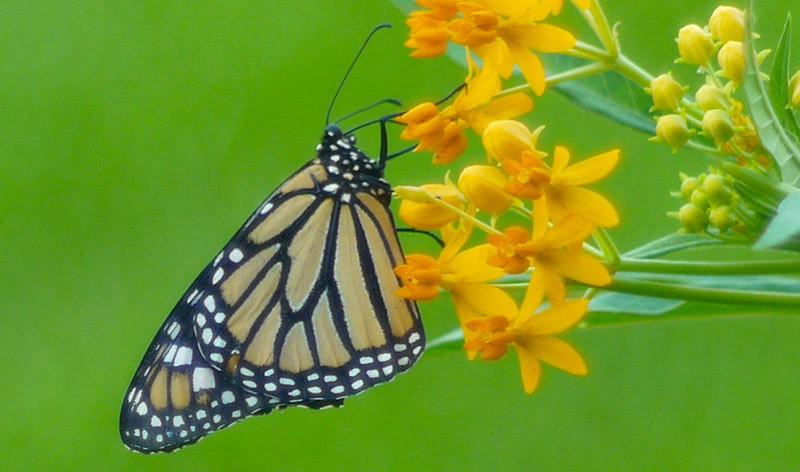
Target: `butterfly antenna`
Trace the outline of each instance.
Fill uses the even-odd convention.
[[[333,124],[336,124],[347,119],[364,112],[372,109],[383,104],[388,103],[392,104],[396,106],[402,106],[402,104],[399,100],[392,98],[386,98],[361,108],[350,113],[333,121]]]
[[[339,84],[329,106],[326,116],[326,127],[330,122],[330,118],[334,104],[348,77],[360,56],[363,52],[374,34],[378,31],[385,28],[391,28],[390,23],[383,23],[374,27],[367,36],[352,61]]]

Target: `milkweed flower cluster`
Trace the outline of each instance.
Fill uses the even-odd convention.
[[[498,360],[513,346],[519,357],[525,391],[532,393],[539,381],[539,359],[574,374],[586,374],[586,366],[576,351],[563,341],[552,336],[570,328],[582,318],[587,308],[587,300],[567,300],[566,281],[571,280],[589,286],[603,286],[611,281],[609,271],[594,255],[584,251],[583,244],[598,227],[614,227],[619,221],[616,210],[603,196],[582,186],[601,179],[611,172],[618,162],[618,150],[606,152],[571,165],[569,153],[565,147],[557,146],[551,158],[536,147],[541,128],[531,132],[521,121],[499,120],[490,123],[483,132],[483,144],[489,164],[478,164],[465,167],[454,184],[448,177],[444,184],[428,184],[417,187],[396,187],[396,193],[402,200],[398,216],[415,229],[440,229],[445,245],[437,258],[422,254],[411,254],[395,269],[403,284],[397,295],[414,300],[432,300],[445,291],[451,296],[465,339],[464,348],[471,359]],[[502,279],[514,274],[525,274],[524,295],[519,304]],[[530,225],[499,225],[513,213],[525,215]],[[470,247],[468,243],[477,229],[485,233],[485,242]],[[540,309],[546,294],[550,307]]]
[[[677,31],[677,63],[689,65],[705,79],[696,90],[682,83],[677,72],[652,76],[621,53],[617,33],[605,16],[598,0],[571,0],[601,45],[587,44],[551,21],[564,8],[564,0],[415,0],[419,7],[408,17],[410,56],[429,59],[463,49],[468,70],[464,83],[442,102],[425,102],[395,116],[394,121],[404,125],[400,138],[416,142],[414,151],[432,151],[434,164],[449,166],[461,155],[475,155],[469,148],[468,129],[480,138],[482,149],[477,160],[448,171],[442,182],[395,187],[400,219],[413,228],[440,232],[443,246],[439,254],[410,254],[394,269],[402,284],[396,295],[410,300],[427,301],[449,294],[464,338],[463,347],[469,359],[498,360],[513,349],[518,357],[525,392],[538,388],[541,361],[578,376],[588,372],[579,352],[557,336],[579,323],[588,311],[588,300],[599,288],[641,294],[642,281],[613,280],[615,272],[671,272],[675,267],[620,255],[605,230],[619,225],[620,217],[608,198],[587,187],[607,177],[620,162],[618,148],[575,160],[566,145],[543,149],[539,140],[546,127],[530,128],[521,118],[533,109],[533,98],[543,94],[546,86],[614,71],[632,83],[633,94],[651,95],[656,141],[667,144],[673,152],[688,148],[714,157],[718,164],[700,175],[681,174],[680,211],[668,213],[680,221],[683,231],[731,242],[754,242],[790,191],[781,180],[781,170],[800,175],[795,156],[776,160],[774,146],[758,137],[763,127],[743,104],[742,85],[751,83],[754,73],[744,57],[754,57],[759,64],[770,51],[754,52],[745,12],[730,6],[719,6],[704,25],[689,24]],[[617,97],[604,97],[611,109],[596,112],[642,130],[638,95],[634,106]],[[556,52],[578,60],[571,69],[546,77],[541,58]],[[783,109],[800,108],[800,75],[798,71],[785,85]],[[658,289],[678,300],[692,290],[674,290],[659,284]],[[590,288],[578,299],[571,286]],[[693,271],[691,263],[680,268]]]

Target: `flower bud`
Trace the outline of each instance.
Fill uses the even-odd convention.
[[[723,90],[715,86],[706,84],[699,88],[695,95],[696,100],[698,104],[704,112],[715,109],[726,109],[730,106],[730,102],[727,96]]]
[[[708,196],[708,200],[711,205],[714,206],[724,205],[730,203],[732,193],[726,178],[718,174],[709,174],[703,182],[703,187]]]
[[[672,114],[659,117],[656,127],[656,134],[661,141],[666,143],[671,147],[674,152],[685,144],[691,138],[691,133],[684,118],[676,114]]]
[[[650,88],[650,92],[652,96],[655,110],[668,111],[677,111],[679,104],[682,99],[684,94],[684,90],[682,86],[668,74],[663,74],[651,80]]]
[[[709,222],[714,226],[718,228],[720,233],[723,233],[729,229],[736,221],[735,215],[732,209],[728,205],[723,205],[712,209],[709,213],[708,218]]]
[[[745,69],[745,63],[743,43],[738,41],[729,41],[722,46],[718,53],[718,61],[722,70],[727,78],[737,85],[741,85]]]
[[[704,114],[702,122],[702,128],[705,135],[713,138],[718,145],[727,142],[734,134],[733,124],[728,113],[724,110],[717,109],[715,110],[710,110]]]
[[[463,169],[458,180],[458,186],[468,201],[475,204],[477,208],[488,213],[495,214],[501,213],[509,207],[513,201],[513,197],[503,190],[507,180],[506,175],[497,167],[485,165],[472,165]]]
[[[705,191],[701,188],[696,188],[692,193],[689,200],[693,205],[700,209],[704,210],[708,208],[708,197]]]
[[[457,214],[443,206],[430,201],[431,197],[439,199],[457,208],[461,208],[462,202],[457,190],[452,186],[440,184],[426,184],[419,187],[396,187],[395,192],[402,200],[398,212],[400,219],[413,228],[422,229],[438,229],[459,218]]]
[[[697,207],[691,203],[687,203],[681,207],[678,213],[678,217],[684,230],[689,233],[696,233],[704,231],[708,223],[705,211]]]
[[[684,63],[695,65],[703,65],[709,62],[714,52],[714,46],[710,34],[705,31],[696,24],[690,24],[680,29],[677,39],[680,57]]]
[[[490,123],[486,128],[483,134],[482,141],[485,149],[490,159],[494,159],[501,162],[508,159],[519,160],[520,156],[523,151],[529,151],[541,156],[545,156],[536,147],[539,135],[543,129],[543,127],[538,128],[532,132],[522,123],[514,120],[498,120]]]
[[[795,108],[800,108],[800,69],[792,77],[789,84],[790,105]]]
[[[744,42],[744,15],[743,11],[737,8],[728,6],[718,6],[712,14],[709,20],[709,27],[713,36],[718,39],[723,43],[734,41]]]
[[[684,200],[690,201],[691,196],[694,191],[701,186],[699,179],[695,177],[685,177],[682,181],[680,189],[681,195]],[[682,174],[682,178],[686,175]]]

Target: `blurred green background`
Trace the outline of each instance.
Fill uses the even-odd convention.
[[[731,319],[686,320],[575,332],[568,337],[586,357],[591,375],[579,379],[547,367],[538,393],[524,395],[514,355],[496,363],[468,362],[462,352],[430,353],[401,378],[348,401],[345,408],[323,412],[295,409],[247,421],[170,455],[143,456],[124,450],[117,433],[119,407],[128,382],[152,336],[183,290],[257,205],[287,175],[312,156],[333,91],[368,29],[387,20],[397,27],[376,37],[348,82],[334,114],[340,114],[391,95],[410,103],[441,97],[463,79],[463,71],[443,58],[425,61],[408,59],[402,14],[388,1],[289,2],[47,1],[0,3],[0,281],[0,351],[3,374],[0,378],[0,469],[5,470],[577,470],[791,470],[800,462],[800,324],[796,319],[765,316],[767,309]],[[537,100],[533,122],[548,124],[543,145],[567,144],[579,158],[620,145],[624,151],[621,166],[601,188],[618,204],[624,223],[612,233],[623,250],[674,230],[676,223],[663,214],[679,204],[667,194],[678,185],[677,170],[699,172],[708,164],[689,152],[672,155],[664,146],[646,143],[645,136],[590,115],[553,93]],[[677,29],[688,22],[706,23],[714,2],[632,2],[616,0],[603,3],[612,22],[618,22],[625,52],[656,74],[673,67],[680,77],[691,77],[690,68],[673,66]],[[387,178],[397,185],[440,179],[441,168],[429,166],[429,156],[409,155],[390,166]],[[800,12],[794,0],[762,2],[758,28],[762,47],[774,46],[787,8]],[[422,305],[430,337],[456,326],[452,309],[443,302]],[[361,144],[375,154],[377,129],[360,132]],[[431,249],[430,243],[412,235],[403,238],[408,250]]]

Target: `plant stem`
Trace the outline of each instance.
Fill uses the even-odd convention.
[[[800,273],[800,258],[792,260],[716,262],[696,261],[679,261],[625,258],[623,257],[620,262],[618,272],[641,272],[671,274],[704,275],[750,275]]]
[[[710,288],[701,288],[684,286],[659,282],[622,280],[616,279],[602,290],[662,298],[711,303],[784,307],[791,308],[800,307],[800,294],[768,292],[744,291]]]
[[[593,234],[594,239],[601,249],[613,271],[620,265],[620,254],[615,244],[604,228],[598,228]]]

